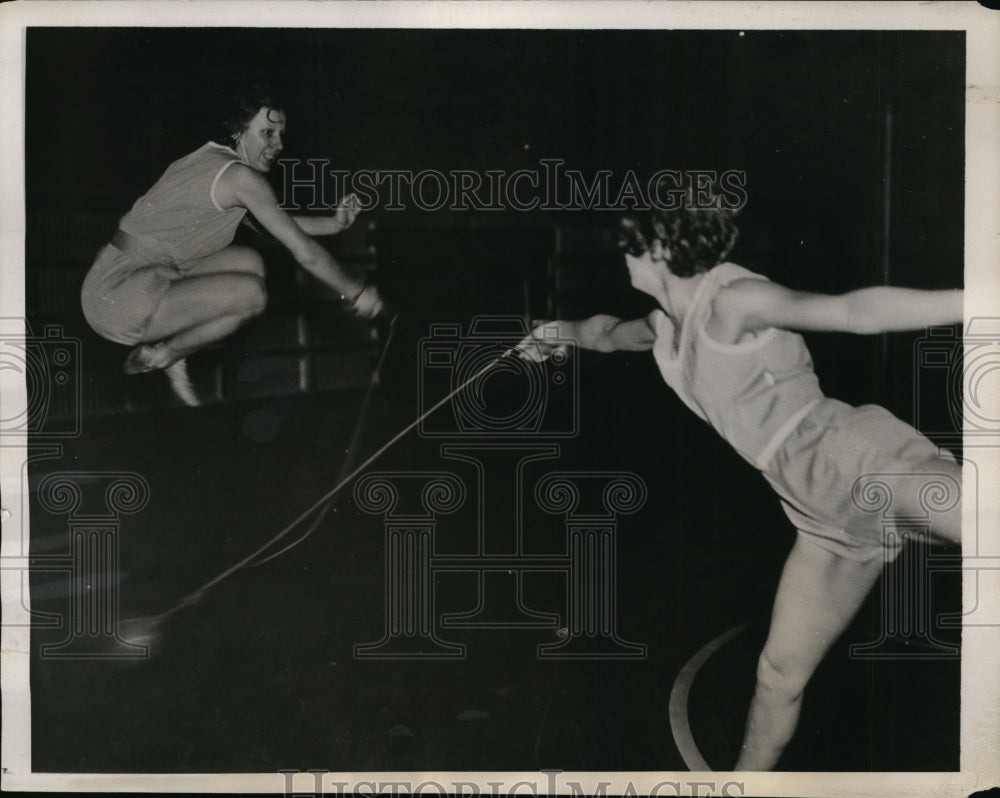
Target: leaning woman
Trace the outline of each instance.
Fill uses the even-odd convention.
[[[756,688],[736,769],[757,771],[775,768],[796,727],[805,689],[820,662],[846,628],[882,571],[883,564],[898,556],[911,518],[927,516],[927,489],[936,489],[930,535],[941,543],[957,545],[961,538],[960,467],[952,456],[878,405],[853,407],[823,394],[800,331],[874,334],[962,322],[962,290],[927,291],[885,286],[862,288],[837,296],[788,289],[726,260],[738,236],[733,212],[720,208],[700,210],[689,205],[676,211],[657,211],[623,221],[625,260],[633,287],[653,297],[660,306],[647,317],[626,321],[604,314],[579,321],[553,322],[538,328],[520,345],[523,356],[541,360],[555,350],[554,340],[574,339],[579,346],[600,351],[651,350],[665,381],[691,409],[766,477],[797,533],[777,588],[768,636],[758,662]],[[890,529],[857,498],[863,475],[880,474],[894,493]]]

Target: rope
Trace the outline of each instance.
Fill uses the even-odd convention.
[[[248,566],[263,564],[300,543],[314,531],[332,504],[331,500],[358,475],[426,418],[449,402],[459,393],[481,377],[498,363],[516,350],[512,347],[488,363],[471,377],[454,389],[377,449],[359,465],[340,477],[333,488],[296,517],[277,534],[249,555],[243,558],[197,589],[180,600],[174,607],[146,620],[154,627],[184,608],[198,603],[208,591],[238,571]],[[287,535],[315,511],[322,507],[322,511],[305,534],[293,543],[259,562],[253,562],[276,543]],[[378,381],[377,375],[395,324],[394,316],[387,342],[365,397],[348,456],[349,461],[360,436],[368,399]],[[347,470],[349,463],[340,470]]]

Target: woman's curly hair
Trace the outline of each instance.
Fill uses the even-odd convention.
[[[675,210],[662,210],[669,205],[663,198],[659,204],[663,207],[651,209],[643,218],[630,215],[622,218],[620,224],[620,242],[623,249],[637,257],[649,250],[653,240],[659,240],[671,256],[667,267],[677,276],[686,277],[709,270],[725,260],[736,244],[739,234],[735,221],[737,212],[721,205],[715,192],[709,191],[711,201],[696,203],[693,189],[689,188]],[[677,198],[673,197],[670,203],[677,204]]]
[[[277,98],[268,85],[263,83],[246,86],[230,97],[213,139],[218,143],[230,146],[247,128],[250,122],[263,107],[278,111],[283,111],[284,107],[281,101]]]

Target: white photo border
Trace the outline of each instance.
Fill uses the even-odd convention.
[[[0,6],[0,265],[0,318],[24,319],[25,178],[24,135],[26,34],[29,27],[245,27],[655,29],[746,30],[958,30],[966,33],[965,287],[966,319],[997,315],[1000,300],[1000,122],[1000,14],[973,3],[855,2],[696,3],[619,0],[612,2],[498,2],[467,0],[432,2],[257,2],[149,0],[145,2],[55,2],[15,2]],[[960,771],[945,773],[836,773],[700,774],[678,772],[596,773],[330,773],[324,783],[354,786],[399,781],[477,785],[489,795],[488,783],[537,785],[537,793],[572,794],[571,781],[591,795],[604,783],[605,794],[648,794],[662,783],[692,784],[741,782],[740,795],[802,796],[807,795],[958,795],[1000,784],[1000,627],[966,627],[963,632]],[[22,791],[282,792],[288,784],[283,774],[40,774],[31,772],[28,601],[19,601],[20,577],[15,556],[0,571],[3,601],[2,656],[2,763],[4,789]],[[0,440],[0,493],[3,497],[3,550],[18,553],[19,533],[29,523],[26,501],[21,500],[21,460]],[[1000,617],[1000,570],[977,570],[978,586],[966,576],[963,582],[963,608],[967,614],[976,600],[987,617]],[[977,523],[981,532],[979,553],[1000,562],[1000,502],[993,500],[978,509],[966,506],[965,530]],[[0,417],[13,418],[26,407],[26,388],[20,374],[0,373]],[[976,455],[982,485],[1000,484],[1000,443]],[[312,792],[312,777],[302,773],[295,790]],[[1000,395],[987,398],[997,419]]]

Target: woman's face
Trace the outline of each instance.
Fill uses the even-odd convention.
[[[281,111],[264,107],[259,110],[236,140],[235,145],[236,151],[249,166],[261,172],[268,172],[283,148],[282,137],[286,124],[285,115]]]

